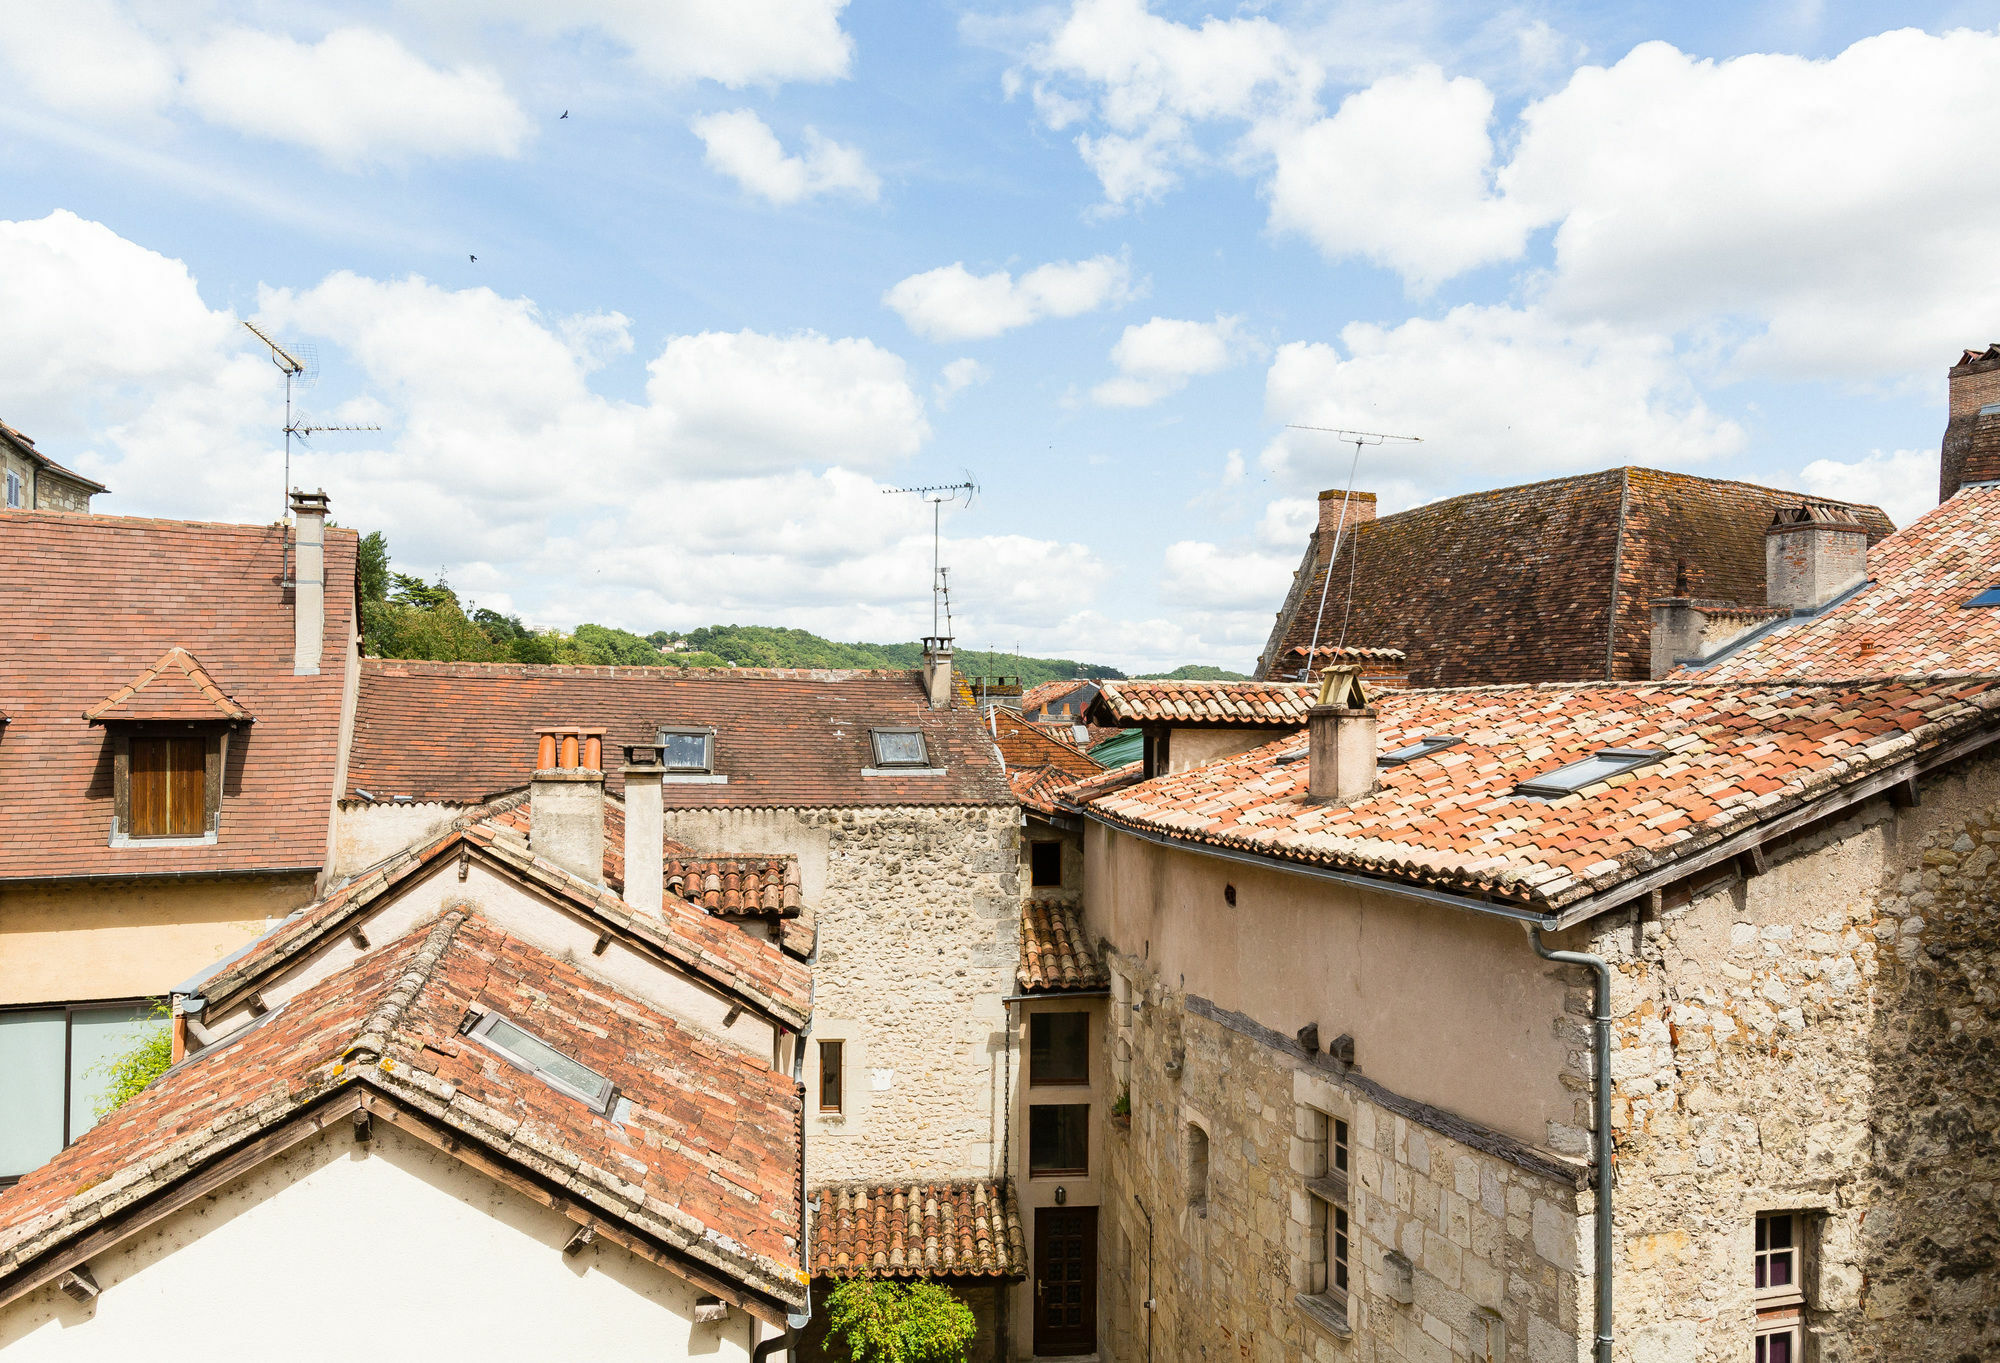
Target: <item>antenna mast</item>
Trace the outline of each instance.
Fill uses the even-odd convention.
[[[918,496],[933,506],[933,565],[932,580],[933,602],[933,636],[938,636],[941,616],[946,636],[951,632],[947,569],[940,564],[941,508],[963,495],[968,508],[979,491],[976,482],[969,476],[963,481],[955,484],[883,489],[884,495],[910,494]]]
[[[1340,518],[1327,564],[1313,630],[1301,669],[1301,680],[1310,680],[1332,572],[1344,537],[1361,449],[1365,445],[1379,445],[1387,441],[1421,443],[1421,437],[1288,423],[1287,428],[1333,434],[1356,447],[1342,501]],[[1353,584],[1353,567],[1351,563],[1348,606],[1351,612]],[[1345,626],[1343,622],[1341,639],[1344,646]]]
[[[309,387],[317,376],[317,358],[309,348],[301,347],[303,358],[288,351],[247,318],[242,324],[270,349],[273,363],[283,373],[285,381],[284,466],[284,482],[281,524],[289,519],[291,488],[289,472],[292,440],[295,435],[304,443],[315,433],[337,431],[379,431],[379,425],[341,425],[315,424],[303,416],[295,417],[293,411],[293,391],[295,380],[299,387]],[[292,587],[289,566],[289,537],[285,544],[284,565],[280,581],[283,586]]]

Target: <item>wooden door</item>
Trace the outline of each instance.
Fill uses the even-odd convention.
[[[130,750],[130,779],[131,837],[174,837],[199,836],[205,832],[205,740],[198,738],[134,738]]]
[[[1079,1208],[1040,1208],[1035,1211],[1034,1288],[1034,1353],[1040,1356],[1087,1355],[1096,1352],[1097,1242],[1097,1207]]]

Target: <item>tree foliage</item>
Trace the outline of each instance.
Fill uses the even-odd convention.
[[[172,1042],[165,1001],[153,1000],[149,1018],[159,1024],[148,1029],[145,1035],[127,1051],[110,1057],[91,1069],[90,1075],[104,1077],[110,1081],[107,1091],[95,1107],[95,1116],[101,1120],[134,1097],[169,1067],[172,1061]]]
[[[1213,666],[1188,664],[1164,673],[1140,674],[1139,680],[1196,680],[1241,681],[1250,679],[1244,674]]]
[[[851,1279],[838,1285],[826,1299],[829,1350],[837,1360],[844,1348],[847,1363],[962,1363],[977,1329],[969,1307],[946,1289],[933,1284]]]

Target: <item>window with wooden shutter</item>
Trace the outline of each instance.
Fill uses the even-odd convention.
[[[130,818],[128,836],[137,838],[200,837],[206,830],[206,740],[200,737],[177,738],[132,738],[130,762]]]

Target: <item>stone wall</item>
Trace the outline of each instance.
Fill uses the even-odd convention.
[[[1139,958],[1117,955],[1106,1060],[1132,1096],[1130,1124],[1111,1123],[1100,1251],[1100,1352],[1109,1359],[1438,1363],[1511,1359],[1569,1363],[1587,1356],[1589,1296],[1578,1266],[1588,1260],[1590,1197],[1578,1187],[1583,1170],[1390,1094],[1252,1021],[1166,987]],[[1344,1331],[1300,1303],[1315,1252],[1307,1187],[1315,1111],[1349,1122],[1352,1292]],[[1208,1163],[1205,1198],[1190,1187],[1190,1126],[1204,1132]]]
[[[807,1173],[810,1186],[839,1181],[999,1176],[1003,1053],[1007,1023],[1003,998],[1012,993],[1019,945],[1020,811],[1011,806],[842,809],[667,810],[666,835],[707,852],[790,852],[799,856],[803,894],[818,916],[812,1041],[841,1039],[847,1073],[844,1111],[821,1115],[808,1103]],[[818,1046],[809,1043],[804,1076],[810,1097],[818,1093]]]
[[[1750,878],[1730,877],[1679,904],[1595,924],[1585,945],[1615,962],[1614,1130],[1618,1139],[1616,1206],[1619,1357],[1638,1363],[1716,1363],[1748,1357],[1754,1317],[1753,1236],[1758,1212],[1803,1211],[1814,1242],[1805,1267],[1809,1357],[1820,1363],[1897,1359],[1961,1362],[2000,1356],[2000,1228],[1993,1199],[2000,1180],[2000,1067],[1996,1067],[2000,826],[2000,764],[1989,760],[1923,783],[1919,808],[1898,809],[1885,798],[1793,842]],[[1572,990],[1573,1088],[1587,1098],[1586,989]]]

